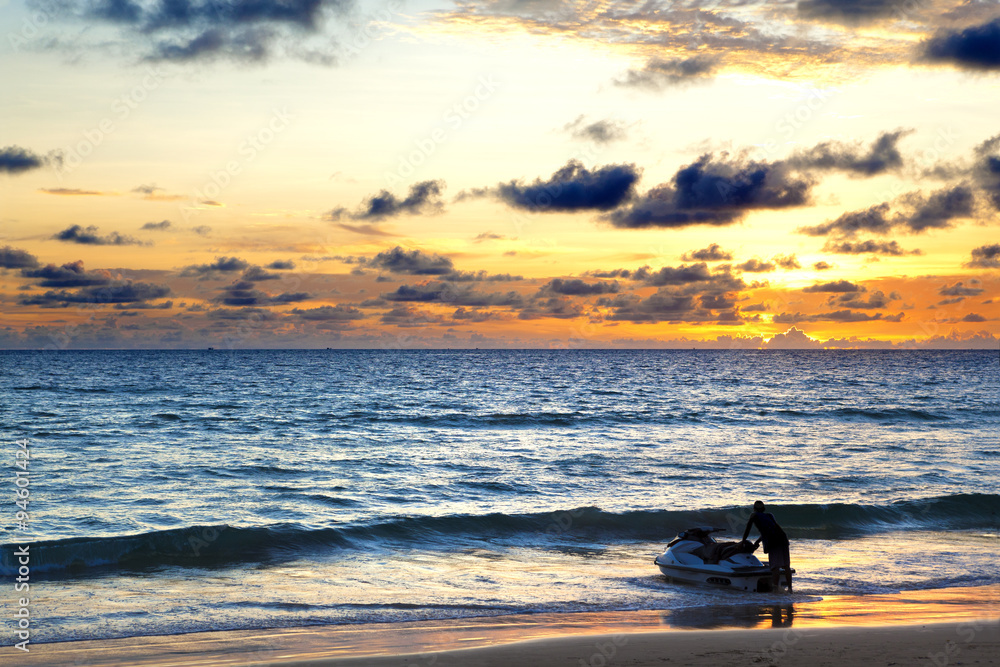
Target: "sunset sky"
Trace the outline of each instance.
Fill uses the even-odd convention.
[[[0,0],[4,36],[0,57],[0,348],[567,347],[998,347],[1000,330],[1000,4],[993,2],[806,0],[798,2],[627,2],[340,0]]]

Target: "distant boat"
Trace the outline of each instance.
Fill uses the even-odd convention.
[[[208,347],[207,349],[210,351],[214,350],[216,348],[212,347]]]

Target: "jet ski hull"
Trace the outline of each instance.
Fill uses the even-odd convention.
[[[753,592],[770,592],[772,588],[772,574],[769,568],[763,566],[759,567],[750,567],[743,569],[735,569],[716,565],[688,566],[663,560],[663,556],[659,556],[654,561],[663,575],[669,580],[714,587]]]

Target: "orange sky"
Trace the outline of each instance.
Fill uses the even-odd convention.
[[[1000,103],[1000,7],[934,2],[906,5],[818,0],[780,7],[765,3],[443,2],[287,2],[278,13],[189,1],[184,16],[169,15],[166,4],[73,0],[70,12],[14,1],[0,7],[5,25],[17,26],[1,54],[9,92],[0,104],[0,348],[180,347],[998,347],[1000,312],[1000,129],[992,112]]]

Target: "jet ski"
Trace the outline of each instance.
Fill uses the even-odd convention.
[[[724,530],[723,528],[695,527],[681,532],[668,544],[665,552],[653,560],[662,573],[670,580],[745,591],[768,592],[772,590],[772,571],[753,554],[759,544],[747,541],[737,542],[717,542],[710,534]]]

